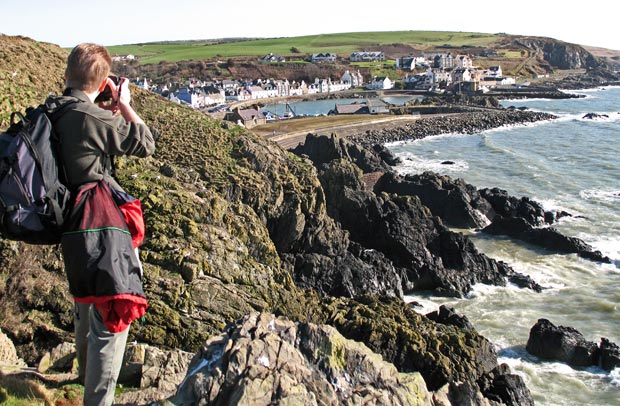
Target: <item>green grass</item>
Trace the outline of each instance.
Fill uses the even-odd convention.
[[[398,43],[416,46],[421,49],[448,44],[452,46],[486,46],[502,37],[500,35],[477,33],[441,31],[396,31],[392,32],[371,32],[327,34],[293,37],[247,40],[214,44],[209,41],[196,41],[165,43],[154,43],[112,46],[108,47],[111,53],[124,55],[131,54],[138,56],[141,64],[157,63],[161,61],[176,62],[184,60],[197,60],[215,58],[219,57],[223,58],[239,56],[263,56],[270,52],[288,56],[292,56],[291,48],[295,47],[303,54],[309,54],[321,52],[330,52],[343,55],[362,50],[368,50],[377,45]]]
[[[525,56],[522,56],[520,51],[505,51],[500,53],[503,57],[508,58],[522,58]]]

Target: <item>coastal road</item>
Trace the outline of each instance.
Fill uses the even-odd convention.
[[[406,125],[406,124],[420,119],[420,116],[405,115],[399,116],[390,115],[382,117],[378,116],[363,122],[334,125],[322,126],[319,118],[317,121],[317,126],[310,129],[306,129],[267,136],[265,138],[275,142],[285,149],[293,148],[304,142],[307,134],[310,133],[324,135],[330,135],[334,133],[342,137],[360,134],[368,130],[379,129],[384,129],[393,127]]]

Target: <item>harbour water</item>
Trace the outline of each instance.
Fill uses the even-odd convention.
[[[479,332],[495,344],[500,356],[499,362],[509,364],[514,372],[522,376],[532,393],[537,405],[620,405],[620,367],[610,373],[596,367],[577,369],[558,362],[543,361],[527,353],[525,347],[531,328],[539,318],[545,318],[557,325],[570,326],[579,330],[587,339],[598,343],[603,336],[620,345],[620,87],[580,91],[586,98],[561,100],[533,100],[505,101],[503,105],[525,106],[531,109],[556,114],[559,119],[527,125],[496,129],[472,135],[452,134],[426,138],[422,140],[388,145],[404,162],[396,169],[402,173],[418,173],[428,170],[463,179],[479,188],[498,187],[515,196],[527,196],[543,204],[546,209],[565,210],[574,216],[563,218],[555,227],[566,235],[578,237],[611,258],[613,264],[601,264],[579,258],[575,255],[558,255],[506,238],[482,235],[472,230],[456,230],[470,235],[478,249],[491,257],[509,263],[515,270],[529,275],[546,288],[541,294],[511,286],[503,287],[476,286],[468,298],[459,299],[420,295],[407,297],[422,304],[420,312],[429,312],[441,304],[450,305],[469,318]],[[607,115],[593,120],[582,117],[587,113]],[[455,165],[441,165],[445,161],[453,161]]]
[[[334,109],[336,104],[343,104],[362,103],[367,100],[363,98],[344,98],[342,99],[334,99],[299,101],[284,103],[275,103],[266,105],[260,110],[265,113],[268,112],[278,116],[283,116],[289,108],[296,115],[314,116],[317,115],[326,115],[330,110]],[[394,96],[385,96],[380,99],[386,102],[395,105],[403,105],[405,102],[421,96],[396,95]]]

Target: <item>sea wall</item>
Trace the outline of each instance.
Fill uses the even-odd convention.
[[[502,110],[492,110],[476,111],[468,113],[425,118],[421,120],[410,122],[402,126],[378,130],[373,129],[352,137],[354,141],[364,144],[382,144],[392,142],[421,139],[429,136],[452,133],[472,134],[499,127],[511,125],[519,125],[558,118],[550,113],[527,111],[512,109],[504,109]]]

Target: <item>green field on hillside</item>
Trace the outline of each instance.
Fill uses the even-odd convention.
[[[199,60],[219,57],[223,58],[241,56],[263,56],[271,52],[287,56],[292,55],[291,48],[295,47],[301,54],[309,54],[321,52],[329,52],[339,54],[349,54],[356,51],[369,50],[379,45],[396,44],[406,44],[422,49],[435,46],[445,45],[456,46],[486,46],[502,37],[498,34],[439,31],[396,31],[392,32],[372,32],[328,34],[306,36],[265,39],[243,40],[237,42],[213,43],[213,41],[194,41],[167,43],[154,43],[112,46],[108,47],[112,54],[123,55],[132,54],[137,56],[141,64],[157,63],[161,61],[174,62],[185,60]]]

